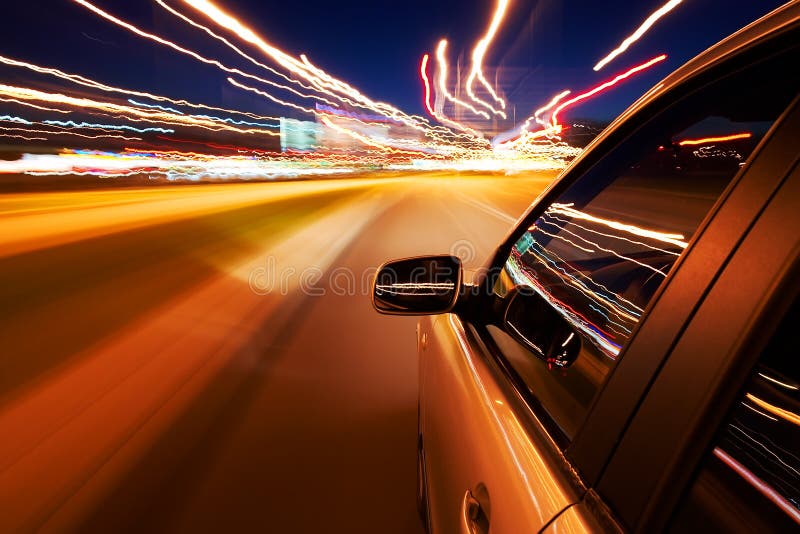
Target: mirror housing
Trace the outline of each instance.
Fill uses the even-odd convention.
[[[429,315],[447,313],[453,310],[461,292],[463,273],[461,261],[458,257],[449,255],[438,255],[409,258],[387,262],[379,268],[373,286],[373,306],[380,313],[390,315]]]
[[[538,293],[531,288],[516,288],[506,310],[503,321],[504,330],[512,337],[540,358],[546,362],[549,368],[568,368],[575,362],[579,355],[581,347],[581,338],[566,319],[560,314]]]

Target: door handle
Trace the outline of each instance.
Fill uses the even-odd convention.
[[[462,500],[461,509],[461,534],[488,534],[489,530],[489,520],[488,493],[481,483],[476,491],[479,495],[487,501],[485,506],[478,500],[471,490],[466,491]]]

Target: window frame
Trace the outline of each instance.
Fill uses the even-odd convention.
[[[763,153],[787,111],[772,126],[699,226],[687,249],[676,262],[666,280],[655,293],[606,382],[590,408],[580,430],[571,442],[567,442],[554,424],[547,424],[549,415],[527,389],[521,378],[496,349],[492,354],[515,393],[524,399],[529,408],[552,435],[588,487],[595,484],[614,450],[630,418],[670,348],[702,298],[707,286],[736,247],[736,236],[729,232],[723,240],[707,238],[709,244],[696,250],[697,244],[710,228],[720,233],[722,222],[714,223],[720,208],[734,192],[747,213],[755,213],[763,206],[765,190],[777,185],[780,177],[761,183],[760,194],[751,194],[753,170],[759,168]],[[794,27],[736,50],[713,62],[660,93],[660,84],[643,97],[639,108],[605,133],[535,201],[493,256],[483,280],[477,280],[484,287],[494,287],[499,272],[513,245],[546,208],[578,180],[648,124],[654,116],[668,111],[671,106],[722,78],[781,52],[787,35],[795,36],[798,28]],[[618,383],[630,383],[630,371],[613,387],[609,387],[629,353],[647,354],[647,364],[631,370],[640,386],[627,390]],[[676,278],[690,278],[694,271],[683,264],[702,264],[706,246],[715,248],[716,263],[705,266],[705,276],[687,288],[682,283],[672,284]],[[680,311],[651,319],[651,310],[663,300],[663,307]],[[478,333],[485,345],[495,346],[485,327],[479,327]],[[489,305],[495,312],[502,307],[501,298],[493,296],[494,302]],[[612,414],[612,425],[602,424],[608,414]],[[640,329],[652,323],[645,334],[639,335]],[[657,330],[656,340],[650,333]]]
[[[597,491],[625,525],[638,531],[659,530],[663,528],[687,488],[732,405],[736,401],[766,345],[778,326],[775,315],[783,316],[797,297],[800,286],[800,254],[796,233],[776,231],[776,220],[793,228],[800,226],[800,155],[796,150],[796,140],[800,135],[800,102],[797,98],[784,117],[770,147],[788,157],[788,170],[780,174],[772,193],[699,305],[655,378],[646,396],[634,414],[597,485]],[[747,303],[732,307],[730,296],[739,294]],[[755,291],[740,292],[743,277],[747,278]],[[766,174],[755,172],[753,178],[764,178]],[[698,365],[697,354],[704,354],[705,358]],[[679,389],[679,398],[673,393]]]

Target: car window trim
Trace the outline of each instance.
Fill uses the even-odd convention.
[[[796,97],[755,149],[748,163],[734,179],[698,229],[685,253],[678,260],[668,278],[656,292],[614,368],[590,410],[584,424],[567,452],[588,485],[593,486],[599,478],[637,407],[672,347],[706,294],[709,285],[715,280],[737,248],[751,221],[762,209],[793,167],[795,158],[793,141],[800,133],[800,98]]]
[[[800,257],[790,234],[778,239],[784,248],[770,249],[770,264],[756,273],[745,267],[749,247],[757,246],[773,228],[765,228],[767,220],[775,211],[786,208],[782,204],[792,189],[800,191],[800,156],[793,158],[791,171],[781,177],[781,184],[721,272],[680,336],[621,440],[597,486],[599,492],[617,513],[623,523],[638,530],[648,531],[662,528],[728,412],[757,361],[761,350],[777,327],[777,322],[769,319],[765,310],[785,312],[796,297],[800,283]],[[699,324],[726,303],[720,292],[738,288],[743,275],[753,279],[756,274],[761,285],[769,288],[766,296],[752,291],[753,306],[735,309],[725,306],[725,318],[716,318],[717,322],[747,324],[745,331],[734,329],[725,333],[730,350],[711,362],[705,361],[705,374],[701,375],[697,367],[689,365],[706,344],[708,339],[698,335]],[[682,397],[703,398],[701,411],[672,402],[668,409],[662,408],[668,403],[665,391],[676,386],[678,368],[681,372],[696,371],[692,381],[681,380]],[[687,421],[683,441],[670,430],[669,421]],[[795,105],[793,134],[800,135],[800,106]],[[631,495],[639,495],[646,499],[645,505],[637,510],[630,503]],[[649,442],[646,461],[633,451]],[[800,225],[800,214],[788,209],[794,218],[789,224]],[[796,206],[800,192],[788,200]],[[724,373],[712,372],[714,361]],[[769,334],[758,339],[758,333],[765,329]],[[784,199],[776,195],[779,190],[785,194]],[[659,425],[647,424],[656,418]],[[777,283],[788,272],[787,280]],[[791,144],[791,136],[783,140]]]

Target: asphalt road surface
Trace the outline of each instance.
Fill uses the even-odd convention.
[[[417,379],[415,319],[378,316],[370,305],[369,281],[375,267],[387,259],[429,253],[457,252],[470,270],[479,267],[516,219],[551,180],[554,175],[447,177],[441,173],[405,177],[255,184],[195,185],[4,194],[0,203],[0,531],[181,532],[281,532],[421,533],[415,509]]]

